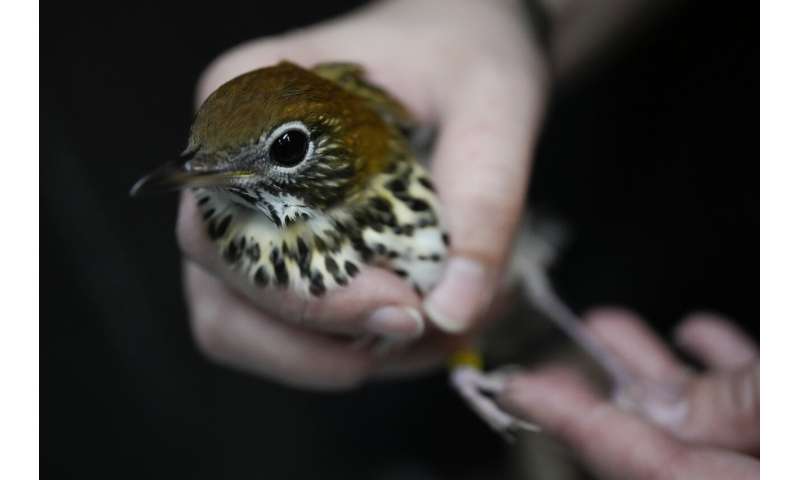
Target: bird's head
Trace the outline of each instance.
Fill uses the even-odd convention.
[[[193,123],[187,148],[178,161],[169,163],[139,181],[132,190],[132,195],[143,191],[200,187],[218,189],[230,195],[232,201],[265,212],[269,205],[293,205],[315,211],[324,211],[342,204],[357,195],[374,175],[385,169],[396,133],[362,98],[347,91],[335,83],[289,62],[282,62],[274,66],[249,72],[226,83],[209,96],[198,111]]]

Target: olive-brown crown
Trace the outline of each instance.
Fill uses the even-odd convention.
[[[318,206],[325,207],[356,190],[372,175],[384,169],[389,159],[390,147],[400,134],[364,98],[319,75],[285,61],[274,66],[260,69],[239,76],[219,87],[201,106],[192,125],[187,152],[192,153],[191,168],[208,171],[223,168],[236,171],[238,178],[246,178],[245,186],[257,183],[264,188],[301,197]],[[275,152],[289,152],[291,162],[282,162]],[[291,145],[307,139],[309,145]]]

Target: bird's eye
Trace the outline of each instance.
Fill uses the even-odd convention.
[[[280,166],[285,167],[292,167],[297,165],[302,162],[305,158],[309,148],[309,138],[305,131],[298,129],[290,129],[280,134],[272,143],[269,148],[269,156],[271,161]]]

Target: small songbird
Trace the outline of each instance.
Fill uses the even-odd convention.
[[[386,267],[407,280],[419,294],[429,291],[440,277],[447,252],[448,238],[431,178],[412,154],[407,134],[414,126],[408,110],[383,90],[367,82],[359,65],[343,63],[322,64],[308,70],[285,61],[273,66],[246,73],[221,86],[201,106],[192,125],[189,143],[179,162],[168,165],[137,182],[132,193],[150,189],[191,187],[212,240],[226,262],[259,287],[287,288],[299,295],[321,296],[329,289],[347,285],[365,263]]]
[[[433,289],[442,274],[449,241],[434,183],[414,152],[411,138],[417,127],[410,113],[386,91],[370,83],[359,65],[348,63],[323,63],[308,70],[286,61],[233,78],[210,95],[196,114],[187,147],[178,161],[167,164],[134,184],[132,195],[143,191],[188,188],[193,192],[208,234],[227,264],[259,288],[281,288],[303,297],[324,295],[328,290],[345,287],[366,264],[386,268],[404,278],[421,296]],[[502,390],[502,377],[481,371],[478,351],[468,346],[452,356],[451,383],[470,405],[490,426],[504,435],[535,427],[502,411],[491,398]],[[550,290],[543,272],[550,258],[548,247],[532,237],[524,242],[523,261],[512,264],[526,267],[520,274],[532,299],[618,379],[625,376],[586,333],[578,320]]]

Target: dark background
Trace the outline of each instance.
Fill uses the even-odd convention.
[[[412,381],[372,385],[353,393],[324,395],[295,391],[214,366],[201,357],[191,342],[180,285],[179,257],[173,236],[175,197],[129,200],[127,191],[139,175],[181,152],[191,118],[194,82],[211,59],[243,40],[309,24],[350,8],[355,2],[282,2],[226,2],[210,8],[136,4],[63,2],[43,14],[41,61],[41,181],[42,401],[42,457],[44,478],[401,478],[503,469],[508,450],[450,393],[443,375]],[[532,197],[571,223],[574,237],[555,273],[556,284],[571,304],[581,310],[595,304],[622,303],[643,313],[664,333],[681,315],[700,307],[735,316],[752,333],[758,336],[758,258],[757,13],[706,2],[689,2],[689,6],[665,20],[595,75],[557,94],[538,157]]]

